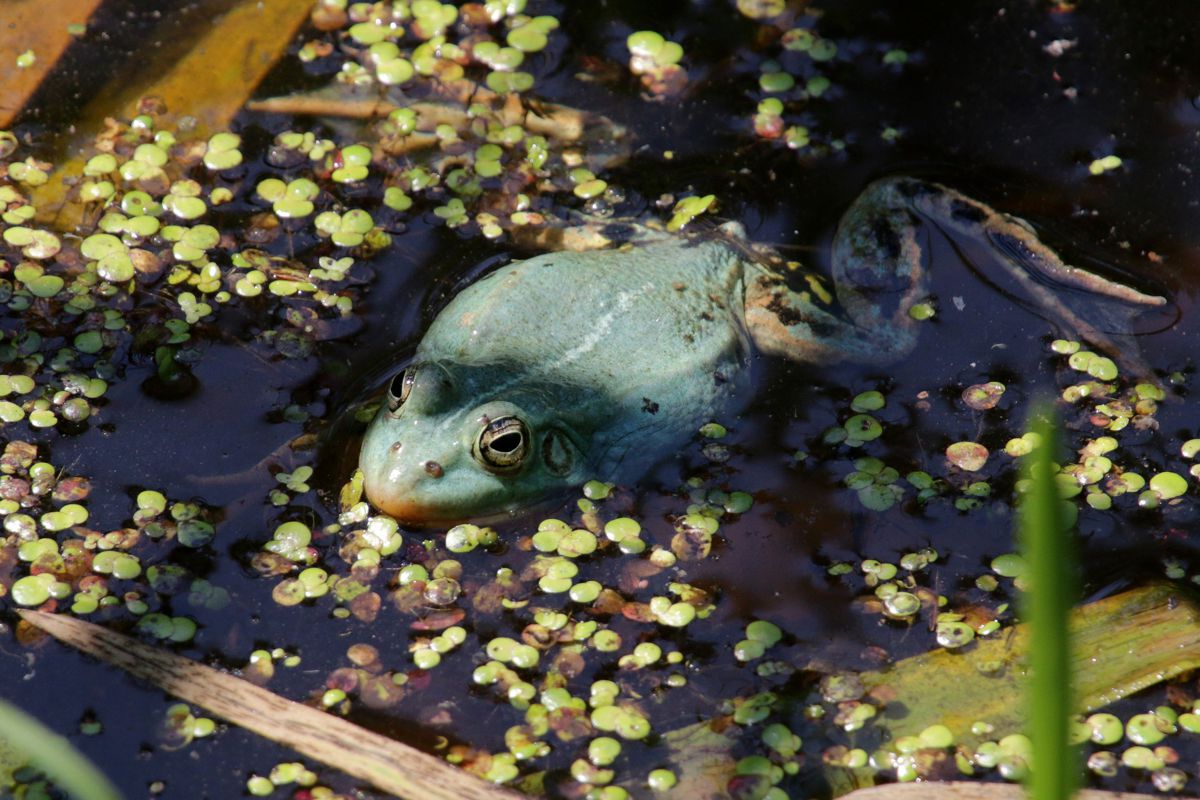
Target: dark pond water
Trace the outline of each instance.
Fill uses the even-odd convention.
[[[1194,54],[1200,11],[1192,2],[1085,2],[1068,14],[1043,3],[825,2],[818,30],[840,45],[828,97],[809,106],[804,121],[822,141],[844,141],[844,151],[811,158],[754,138],[749,128],[762,52],[753,46],[756,25],[715,2],[531,3],[563,21],[547,52],[532,61],[541,97],[601,112],[633,130],[637,146],[629,162],[603,176],[629,193],[628,212],[638,214],[662,194],[717,193],[722,217],[742,221],[750,235],[827,273],[828,245],[840,213],[873,177],[903,172],[941,180],[1033,223],[1067,258],[1169,293],[1178,314],[1151,319],[1139,347],[1160,376],[1179,371],[1184,379],[1158,413],[1159,431],[1129,439],[1130,460],[1146,474],[1168,468],[1185,471],[1177,446],[1200,432],[1193,397],[1196,288],[1199,280],[1200,65]],[[786,631],[790,657],[826,659],[848,669],[867,666],[880,650],[897,659],[935,646],[925,626],[888,625],[850,603],[861,587],[828,576],[832,562],[886,560],[929,546],[942,555],[928,585],[965,602],[984,602],[972,585],[993,557],[1011,550],[1010,480],[996,469],[995,498],[963,513],[949,500],[869,512],[842,483],[854,456],[819,443],[859,391],[886,391],[888,432],[871,453],[905,470],[938,468],[946,444],[974,439],[998,451],[1020,426],[1031,396],[1058,390],[1048,324],[957,263],[953,248],[939,245],[934,257],[947,301],[911,359],[887,368],[799,366],[764,362],[758,400],[740,419],[730,420],[732,459],[713,474],[718,484],[755,493],[755,508],[724,527],[714,555],[689,567],[686,580],[720,596],[712,617],[664,640],[686,654],[687,700],[655,709],[656,731],[693,722],[699,707],[762,688],[754,674],[728,657],[748,620],[769,619]],[[253,323],[227,316],[195,369],[199,390],[180,401],[155,400],[142,389],[153,368],[133,363],[112,390],[103,423],[76,435],[37,434],[59,463],[98,486],[87,505],[97,526],[122,524],[135,490],[147,486],[223,509],[213,547],[165,556],[229,591],[234,602],[220,612],[177,606],[200,623],[200,634],[180,652],[207,662],[240,668],[255,647],[283,647],[304,657],[299,668],[280,669],[270,688],[295,699],[319,693],[351,643],[370,642],[390,669],[411,669],[409,620],[386,606],[372,625],[331,618],[331,600],[280,609],[269,597],[275,581],[256,576],[248,560],[276,526],[279,512],[263,499],[273,479],[255,466],[303,429],[278,415],[290,401],[331,417],[388,378],[453,291],[506,251],[449,233],[430,216],[412,216],[390,250],[375,259],[365,327],[351,338],[326,342],[311,359],[271,359],[243,341]],[[70,737],[132,797],[241,797],[247,777],[294,757],[233,727],[174,752],[163,747],[158,733],[169,699],[53,644],[28,650],[7,636],[0,644],[2,693]],[[476,662],[463,656],[415,679],[422,689],[388,712],[353,711],[352,720],[429,748],[439,737],[497,751],[520,715],[488,691],[466,690]],[[1159,573],[1164,556],[1196,559],[1194,501],[1169,511],[1081,512],[1085,587],[1101,595]],[[625,36],[637,29],[655,29],[684,45],[692,82],[683,97],[662,104],[643,100],[621,66],[613,80],[578,81],[580,70],[626,62]],[[73,55],[80,60],[24,122],[32,132],[65,123],[73,99],[95,91],[89,59],[114,59],[144,36],[166,36],[175,24],[116,3],[109,10],[113,43]],[[682,475],[705,464],[698,444],[622,496],[658,542],[670,540],[668,517],[687,505],[675,492]],[[322,447],[324,502],[293,510],[294,518],[332,520],[330,499],[353,458],[353,443]],[[957,399],[964,386],[999,379],[1010,388],[1000,412],[976,415]],[[522,623],[504,616],[470,621],[469,652],[496,635],[519,636]],[[663,763],[663,749],[652,743],[627,747],[621,763],[634,776]],[[264,95],[316,82],[290,66],[269,78]],[[240,122],[250,142],[281,129],[283,121],[246,115]],[[465,573],[487,575],[507,560],[489,553],[461,556]],[[1099,177],[1088,176],[1089,162],[1115,152],[1124,167]],[[902,71],[881,65],[880,56],[895,47],[911,54]],[[85,714],[105,724],[101,737],[76,733]],[[575,743],[548,762],[565,779]],[[528,521],[500,529],[509,542],[531,531]],[[803,772],[793,796],[821,789]],[[321,780],[348,791],[349,781],[327,770]],[[1074,43],[1059,57],[1045,51],[1056,40]],[[1148,787],[1124,772],[1112,785]],[[832,742],[813,727],[814,753]],[[617,623],[633,639],[646,630]],[[1126,707],[1154,706],[1159,695]],[[406,536],[413,548],[429,533]]]

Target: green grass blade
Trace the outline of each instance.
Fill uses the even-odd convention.
[[[1022,606],[1030,628],[1030,675],[1027,692],[1029,736],[1033,744],[1034,763],[1029,785],[1031,800],[1067,800],[1077,787],[1078,766],[1074,749],[1069,745],[1069,719],[1074,710],[1068,620],[1076,596],[1074,572],[1076,561],[1061,499],[1055,481],[1058,434],[1054,412],[1048,404],[1035,407],[1032,430],[1041,437],[1041,445],[1030,454],[1027,476],[1031,485],[1022,502],[1019,516],[1021,545],[1030,566],[1029,587]]]
[[[0,739],[4,739],[28,757],[31,764],[40,770],[59,787],[67,791],[74,800],[121,800],[122,796],[104,774],[66,740],[23,711],[0,699]]]

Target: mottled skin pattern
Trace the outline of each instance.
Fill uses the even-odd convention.
[[[461,292],[434,321],[414,355],[409,396],[394,416],[385,407],[368,432],[360,459],[370,500],[399,519],[430,521],[493,515],[522,507],[564,486],[578,485],[591,477],[633,474],[675,448],[715,413],[747,395],[751,346],[741,303],[745,266],[734,249],[722,242],[693,242],[675,237],[613,251],[552,253],[517,262],[497,270]],[[472,451],[484,418],[521,417],[528,430],[529,458],[518,474],[494,474],[478,462]],[[557,451],[550,465],[542,455],[548,447]]]
[[[1021,223],[939,185],[896,177],[872,184],[845,214],[834,242],[834,275],[842,316],[789,289],[744,242],[730,236],[693,239],[646,232],[639,242],[614,249],[551,253],[506,265],[459,293],[434,321],[418,347],[411,366],[392,381],[385,404],[366,433],[360,457],[366,494],[373,504],[404,522],[426,524],[502,518],[592,478],[629,482],[682,445],[705,421],[730,418],[749,397],[753,350],[818,364],[846,359],[883,364],[901,358],[916,345],[917,329],[907,310],[929,292],[917,231],[919,221],[986,241],[1026,279],[1031,269],[1063,282],[1134,303],[1153,304],[1164,302],[1066,266]],[[1028,291],[1061,320],[1103,347],[1104,336],[1070,314],[1036,281]]]

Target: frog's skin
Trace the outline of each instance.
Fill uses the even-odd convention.
[[[833,244],[833,271],[842,317],[787,287],[746,242],[728,236],[693,239],[645,231],[636,242],[617,249],[551,253],[511,263],[466,288],[437,316],[418,346],[412,364],[392,380],[385,402],[366,433],[360,456],[367,499],[405,524],[443,524],[466,519],[493,522],[592,479],[633,482],[653,463],[677,451],[705,421],[730,418],[748,398],[755,350],[809,363],[896,361],[915,347],[918,329],[908,310],[929,293],[917,221],[988,243],[1035,300],[1052,311],[1060,323],[1100,347],[1110,345],[1104,335],[1063,307],[1029,271],[1041,272],[1059,282],[1140,305],[1166,302],[1063,264],[1024,224],[945,187],[908,178],[890,178],[871,184],[844,215]]]

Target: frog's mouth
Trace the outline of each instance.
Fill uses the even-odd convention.
[[[375,508],[393,517],[403,526],[425,528],[450,526],[467,522],[483,525],[494,525],[516,520],[555,502],[556,498],[547,498],[537,501],[522,503],[513,502],[511,506],[480,513],[471,513],[434,504],[423,503],[415,499],[395,498],[380,502],[368,498]]]

